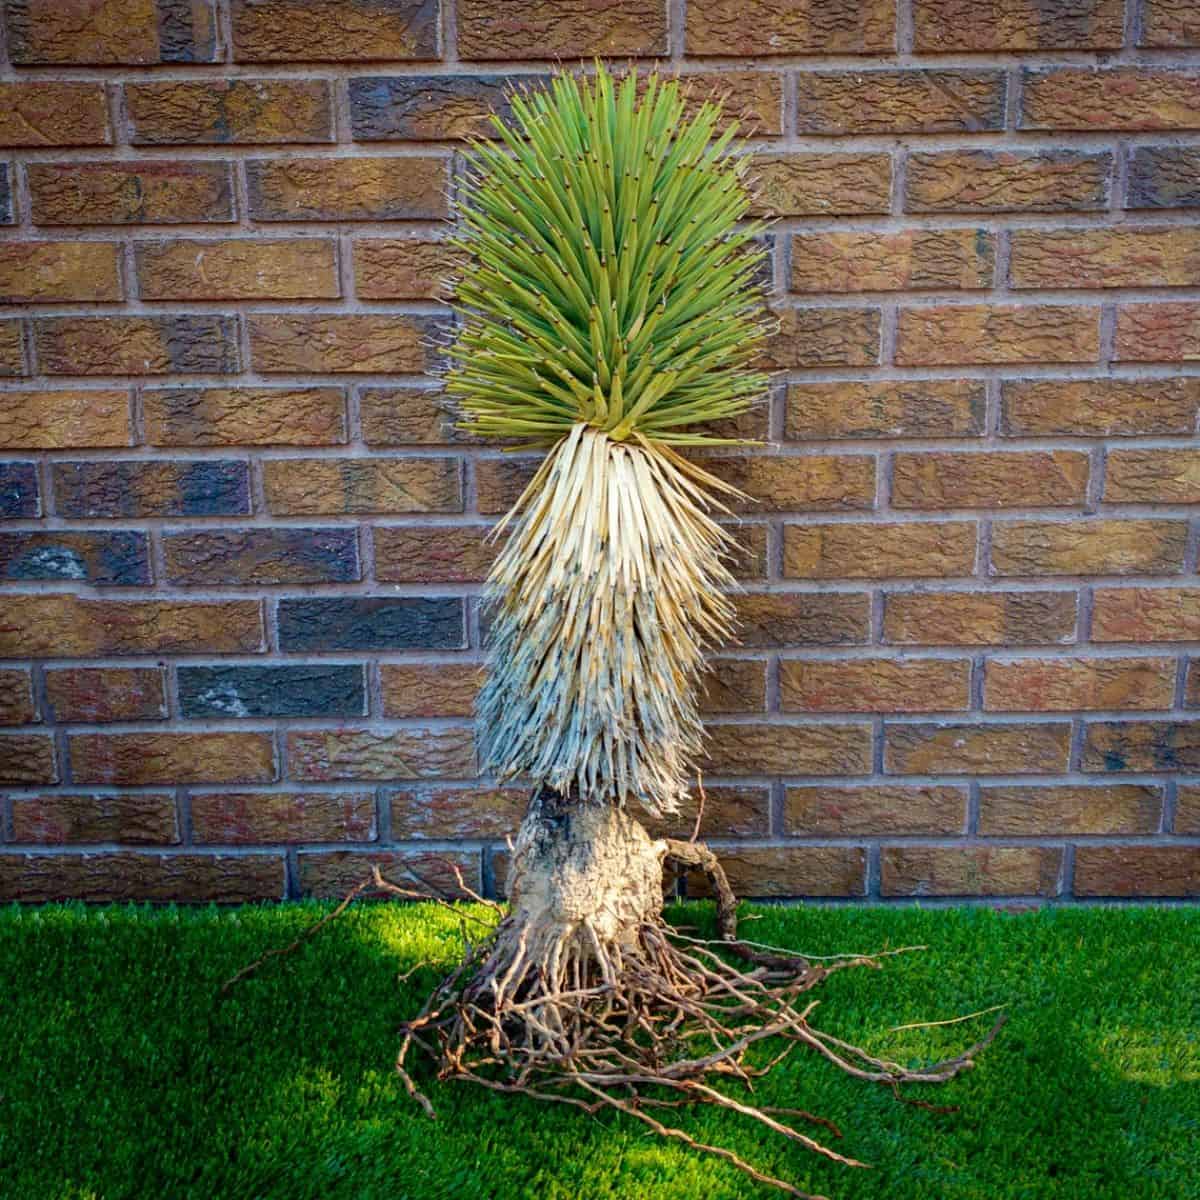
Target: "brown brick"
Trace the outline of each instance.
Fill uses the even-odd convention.
[[[801,216],[882,214],[889,211],[891,183],[891,157],[885,153],[795,153],[755,155],[752,168],[757,195],[754,207],[760,214],[780,217]]]
[[[49,735],[29,733],[2,733],[0,737],[0,783],[24,786],[55,783],[58,779],[58,770],[55,758],[53,739]]]
[[[866,852],[857,846],[790,846],[780,847],[748,845],[719,851],[719,857],[731,885],[738,896],[757,897],[809,896],[816,897],[862,897],[865,893]],[[698,871],[688,878],[687,894],[692,897],[712,895],[707,881]]]
[[[593,56],[640,56],[661,55],[667,52],[666,6],[659,0],[560,0],[552,6],[537,0],[460,0],[458,7],[458,47],[462,59],[586,58]]]
[[[1188,664],[1183,705],[1188,708],[1200,708],[1200,658],[1192,657]]]
[[[928,659],[872,659],[808,660],[782,660],[780,667],[781,702],[784,710],[818,712],[935,712],[961,710],[970,706],[970,660]]]
[[[99,242],[10,242],[0,246],[0,303],[104,302],[120,300],[123,294],[119,270],[120,247],[117,243]]]
[[[802,578],[887,578],[952,577],[972,574],[975,565],[976,525],[972,522],[890,524],[878,523],[792,524],[784,526],[783,575]]]
[[[896,364],[911,366],[981,363],[985,364],[1071,362],[1095,362],[1099,353],[1099,308],[1046,305],[940,305],[905,308],[899,314]]]
[[[895,20],[893,6],[881,0],[828,0],[821,4],[796,5],[788,0],[691,0],[687,8],[686,53],[703,56],[885,53],[895,49]]]
[[[1165,228],[1120,228],[1055,230],[1039,229],[1014,230],[1011,235],[1011,284],[1018,288],[1080,288],[1193,286],[1200,282],[1200,229],[1183,227]]]
[[[868,72],[801,72],[797,78],[798,132],[823,135],[971,132],[1004,128],[1005,80],[999,71],[947,70],[872,70]]]
[[[362,730],[291,730],[287,736],[287,754],[290,777],[297,780],[325,782],[343,780],[366,780],[393,781],[422,778],[471,778],[475,772],[473,733],[469,725],[428,730],[404,730],[389,732]]]
[[[0,145],[7,147],[28,147],[108,144],[111,140],[104,89],[100,83],[75,83],[59,81],[21,81],[0,84]]]
[[[1084,502],[1089,472],[1089,455],[1075,450],[1008,452],[949,452],[897,453],[893,461],[892,504],[897,507],[918,509],[1032,507],[1080,505]]]
[[[364,442],[371,446],[414,445],[444,445],[479,441],[477,437],[457,428],[454,411],[443,391],[435,388],[409,386],[381,388],[363,388],[360,392],[360,409]]]
[[[259,144],[320,143],[333,141],[333,117],[329,83],[320,79],[230,79],[218,80],[127,82],[123,88],[133,144]]]
[[[0,612],[0,657],[22,658],[45,657],[81,658],[126,654],[257,652],[263,649],[262,615],[259,601],[194,602],[170,600],[110,601],[85,599],[63,594],[8,595]]]
[[[367,513],[408,513],[461,511],[462,503],[459,462],[456,458],[325,459],[278,459],[264,462],[264,485],[268,507],[276,515]]]
[[[783,815],[784,832],[797,836],[860,836],[938,834],[954,835],[963,833],[966,824],[967,796],[965,789],[946,786],[912,787],[882,785],[853,787],[812,786],[786,788]]]
[[[10,391],[0,397],[0,446],[7,450],[63,449],[92,447],[128,447],[133,441],[128,391],[115,389],[95,391],[68,390],[58,391]]]
[[[841,367],[870,366],[878,363],[880,351],[880,311],[875,308],[830,307],[826,308],[785,308],[775,312],[779,325],[778,331],[768,338],[763,356],[758,365],[766,370],[784,370],[818,367]]]
[[[802,510],[818,511],[866,509],[872,507],[875,494],[875,456],[860,455],[814,455],[717,457],[705,460],[705,467],[750,497],[739,506],[751,513]]]
[[[751,593],[736,595],[737,621],[735,636],[736,645],[750,648],[858,644],[866,642],[869,629],[869,598],[866,593],[831,592],[822,594],[812,593]]]
[[[790,288],[797,292],[846,292],[966,289],[979,289],[991,286],[994,267],[994,244],[992,235],[982,230],[913,230],[897,233],[859,231],[798,234],[792,237]]]
[[[730,549],[729,569],[737,580],[763,579],[767,573],[766,525],[743,522],[733,523],[726,522],[724,526],[735,542]]]
[[[98,65],[212,62],[217,56],[216,16],[209,0],[87,0],[83,3],[65,3],[61,0],[13,0],[8,4],[10,51],[13,61],[20,64],[94,64]]]
[[[918,380],[914,381],[850,381],[795,383],[788,386],[785,437],[800,440],[829,440],[847,438],[962,437],[982,433],[986,398],[982,380]]]
[[[434,717],[469,717],[473,715],[475,698],[483,679],[482,666],[475,662],[433,663],[385,663],[380,666],[384,716],[393,718]]]
[[[885,896],[1054,896],[1059,893],[1063,853],[1060,848],[1025,846],[1016,847],[940,846],[884,846],[881,858],[881,894]]]
[[[12,842],[45,845],[105,843],[172,845],[180,842],[175,802],[171,795],[105,796],[51,793],[29,798],[14,798],[12,802]]]
[[[1011,660],[990,660],[986,668],[984,709],[996,711],[1148,710],[1169,709],[1173,705],[1176,665],[1174,659],[1104,659],[1022,658]]]
[[[1074,641],[1076,618],[1076,598],[1074,593],[1064,591],[1016,592],[891,592],[885,596],[884,635],[886,641],[895,644],[935,645],[1004,645],[1064,643]]]
[[[232,187],[229,164],[215,161],[170,162],[145,161],[111,162],[29,163],[27,169],[34,223],[47,225],[155,224],[225,222],[233,220]]]
[[[845,775],[864,774],[870,771],[872,732],[868,724],[780,724],[746,723],[730,724],[713,722],[707,728],[705,772],[714,775]]]
[[[166,580],[184,586],[221,586],[268,585],[288,583],[348,583],[362,578],[356,531],[352,528],[305,529],[290,526],[271,528],[188,529],[163,535],[163,550]]]
[[[1115,450],[1108,455],[1104,493],[1104,500],[1112,502],[1187,504],[1200,503],[1200,449],[1158,448]]]
[[[466,899],[466,895],[460,891],[453,865],[458,867],[464,883],[477,894],[482,890],[480,852],[467,850],[455,852],[440,851],[431,853],[400,851],[357,852],[353,851],[301,852],[298,857],[301,892],[306,896],[341,899],[354,886],[369,876],[372,866],[379,866],[385,878],[401,886],[428,891],[437,896]],[[414,875],[425,885],[416,882]]]
[[[376,579],[388,582],[479,582],[485,579],[500,548],[499,544],[487,540],[490,526],[379,526],[374,529]]]
[[[1144,0],[1141,17],[1141,34],[1138,44],[1142,46],[1172,48],[1177,47],[1200,46],[1200,17],[1190,0]]]
[[[20,725],[32,723],[37,715],[33,699],[31,675],[28,669],[0,669],[0,725]]]
[[[1136,785],[1089,786],[1065,785],[1061,786],[983,787],[980,793],[979,832],[986,836],[1132,835],[1157,833],[1162,815],[1162,788]]]
[[[913,17],[916,50],[929,52],[1070,50],[1118,48],[1123,44],[1123,0],[967,0],[916,0]]]
[[[884,764],[886,772],[898,774],[1045,774],[1065,771],[1069,765],[1070,723],[1004,724],[888,724],[885,728]]]
[[[709,785],[704,788],[705,796],[700,825],[701,838],[764,836],[769,830],[770,790],[766,787],[750,785],[745,786]],[[639,813],[638,818],[653,838],[660,836],[690,838],[696,828],[696,818],[700,807],[698,790],[694,788],[681,802],[679,813],[661,818],[654,818]]]
[[[390,799],[393,837],[399,839],[502,838],[515,834],[528,804],[528,791],[524,788],[480,788],[405,790],[393,793]]]
[[[67,738],[74,782],[122,786],[201,783],[267,783],[276,777],[272,734],[268,732],[218,732],[210,733],[151,732],[120,734],[76,734]]]
[[[751,714],[764,712],[767,706],[766,683],[766,661],[756,659],[716,658],[708,660],[698,688],[698,698],[701,711],[707,714]]]
[[[1092,639],[1099,642],[1200,641],[1200,588],[1135,588],[1097,588],[1094,593],[1092,627]]]
[[[442,219],[448,215],[449,158],[431,156],[288,158],[248,160],[246,166],[251,215],[258,221]]]
[[[267,373],[394,373],[417,374],[428,370],[437,363],[437,353],[431,341],[441,327],[438,319],[423,315],[401,314],[311,314],[254,313],[246,316],[254,369]]]
[[[25,362],[24,341],[22,331],[23,322],[19,320],[0,320],[0,377],[22,376],[28,373]],[[0,397],[0,404],[4,404],[3,397]]]
[[[343,444],[347,441],[346,400],[344,389],[333,387],[292,388],[178,388],[148,389],[141,395],[146,442],[153,446],[209,446],[318,445]]]
[[[1124,574],[1172,574],[1181,571],[1187,542],[1187,524],[1183,521],[1140,519],[1135,520],[1091,519],[1060,522],[1018,521],[996,522],[992,532],[992,569],[996,575],[1012,576]]]
[[[1084,771],[1122,772],[1129,771],[1200,772],[1200,721],[1143,720],[1135,721],[1089,722],[1085,727],[1081,766]]]
[[[506,455],[502,458],[477,459],[473,461],[477,498],[477,506],[481,514],[498,515],[507,512],[519,498],[537,470],[540,459]]]
[[[1181,784],[1177,791],[1176,810],[1173,829],[1177,835],[1200,835],[1200,784]]]
[[[1106,205],[1112,161],[1111,154],[1063,150],[1032,151],[957,149],[914,153],[909,156],[905,210],[914,213],[965,212],[1058,212],[1102,210]]]
[[[334,243],[328,239],[308,237],[292,239],[245,238],[218,240],[176,239],[155,242],[145,240],[135,243],[136,267],[142,299],[157,299],[308,299],[337,298],[340,294]]]
[[[1200,896],[1200,846],[1150,846],[1142,845],[1111,847],[1110,846],[1079,846],[1076,851],[1074,892],[1078,896],[1193,898]]]
[[[349,81],[350,120],[353,139],[357,142],[447,140],[496,137],[492,117],[498,117],[511,125],[515,121],[511,99],[515,87],[543,90],[549,82],[548,74],[523,74],[517,77],[501,74],[457,74],[407,75],[359,76]]]
[[[232,0],[234,57],[236,61],[300,61],[410,60],[438,58],[440,48],[438,0]]]
[[[1116,358],[1127,361],[1168,362],[1200,360],[1200,303],[1192,302],[1173,303],[1144,303],[1123,305],[1118,309],[1116,335]]]
[[[1120,67],[1099,69],[1075,67],[1024,72],[1019,128],[1081,131],[1111,130],[1130,131],[1200,128],[1200,76],[1193,72],[1159,68]]]
[[[177,316],[150,316],[44,317],[34,321],[34,343],[41,372],[52,375],[125,375],[140,376],[182,373],[228,373],[239,369],[235,317],[192,313]]]
[[[282,899],[285,891],[285,871],[283,855],[211,855],[182,853],[163,855],[116,853],[33,855],[0,855],[0,897],[29,903],[74,899],[94,902],[145,901],[241,903]]]
[[[102,667],[96,668],[72,667],[46,671],[45,680],[46,697],[49,713],[57,723],[73,722],[100,723],[117,721],[160,720],[168,715],[161,667],[140,667],[128,668]]]
[[[461,263],[456,251],[446,240],[414,237],[392,238],[356,238],[352,245],[355,291],[362,299],[446,300],[452,290],[445,282],[457,272]]]
[[[1071,436],[1126,436],[1187,434],[1194,431],[1200,404],[1200,378],[1132,380],[1104,379],[1077,380],[1007,380],[1002,385],[1002,430],[1009,436],[1040,436],[1064,434]]]
[[[198,844],[227,845],[320,842],[367,842],[376,840],[375,800],[371,793],[290,793],[195,793],[191,799],[193,840]]]
[[[685,101],[685,117],[694,113],[707,100],[717,97],[721,102],[720,129],[736,122],[740,137],[762,137],[777,136],[783,132],[783,113],[784,77],[779,72],[722,70],[714,72],[697,72],[681,76],[682,96]]]

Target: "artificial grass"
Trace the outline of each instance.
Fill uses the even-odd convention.
[[[392,1071],[399,1025],[458,953],[458,924],[442,909],[378,904],[354,907],[297,954],[273,963],[217,1005],[219,983],[263,950],[289,941],[328,907],[304,904],[223,911],[64,906],[0,910],[0,1195],[6,1200],[115,1200],[119,1197],[410,1200],[543,1197],[547,1200],[713,1200],[774,1195],[723,1163],[655,1137],[630,1118],[586,1115],[461,1084],[439,1085],[418,1071],[439,1113],[432,1123],[407,1099]],[[815,1022],[876,1052],[907,1062],[956,1052],[986,1029],[991,1016],[952,1026],[889,1032],[890,1025],[940,1019],[1004,1002],[1012,1019],[974,1071],[951,1084],[910,1093],[961,1108],[947,1115],[898,1104],[884,1088],[848,1079],[829,1064],[798,1051],[759,1086],[759,1103],[806,1108],[836,1120],[846,1134],[837,1149],[875,1164],[869,1172],[827,1163],[730,1113],[680,1113],[678,1123],[699,1138],[728,1146],[800,1187],[844,1200],[873,1197],[895,1200],[1186,1200],[1200,1196],[1200,909],[1050,909],[1012,916],[983,909],[761,908],[746,935],[819,955],[927,942],[929,950],[887,959],[884,971],[846,970],[822,985]],[[691,907],[672,911],[673,919],[704,924],[710,911]],[[438,963],[400,984],[396,975],[425,957]]]

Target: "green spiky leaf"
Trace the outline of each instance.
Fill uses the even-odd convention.
[[[511,124],[493,116],[497,141],[475,143],[461,212],[466,265],[456,293],[463,320],[447,384],[472,432],[522,440],[527,445],[552,445],[582,422],[621,442],[635,435],[681,445],[721,441],[687,427],[736,416],[765,391],[767,376],[752,369],[765,333],[757,278],[764,256],[761,222],[745,221],[751,200],[744,178],[746,160],[728,154],[734,126],[715,136],[721,107],[705,101],[687,121],[680,83],[651,76],[640,85],[635,70],[618,84],[601,63],[590,80],[560,73],[547,90],[513,98]]]

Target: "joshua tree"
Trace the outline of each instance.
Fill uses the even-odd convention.
[[[663,1107],[704,1101],[733,1109],[812,1149],[848,1163],[771,1111],[757,1109],[711,1086],[713,1076],[748,1082],[760,1041],[779,1036],[786,1050],[802,1042],[855,1075],[886,1084],[948,1078],[970,1064],[972,1053],[916,1073],[872,1057],[809,1026],[797,999],[835,969],[871,961],[849,956],[823,965],[737,940],[733,898],[714,856],[702,845],[649,836],[638,817],[677,814],[703,750],[696,695],[706,648],[729,640],[733,625],[727,531],[714,519],[733,490],[680,451],[721,441],[697,428],[738,414],[765,391],[767,378],[754,369],[766,330],[756,281],[764,255],[741,157],[728,154],[733,128],[717,136],[718,105],[687,106],[678,84],[628,75],[620,85],[599,65],[591,81],[560,73],[548,91],[512,97],[512,123],[495,119],[497,141],[475,144],[461,212],[464,273],[456,288],[462,323],[447,384],[470,430],[548,452],[498,532],[507,538],[488,580],[490,663],[476,712],[484,769],[531,783],[532,797],[507,867],[510,910],[406,1028],[400,1072],[413,1042],[439,1057],[443,1074],[591,1108],[618,1107],[669,1136],[692,1140],[653,1115]],[[711,877],[718,896],[719,941],[688,938],[662,920],[665,867],[698,867]],[[719,1148],[706,1146],[760,1179],[801,1195]]]
[[[531,783],[532,796],[509,859],[507,913],[497,904],[479,942],[466,935],[474,913],[461,911],[467,953],[404,1029],[396,1068],[408,1092],[433,1114],[405,1065],[414,1045],[437,1060],[440,1076],[588,1109],[615,1108],[662,1134],[722,1157],[755,1179],[803,1198],[807,1193],[663,1121],[664,1111],[705,1103],[731,1110],[835,1162],[863,1166],[796,1128],[805,1120],[841,1137],[833,1123],[799,1109],[762,1108],[715,1085],[746,1086],[799,1045],[854,1076],[898,1091],[903,1083],[944,1081],[970,1067],[1004,1020],[960,1056],[919,1070],[888,1062],[812,1026],[804,996],[837,969],[878,965],[883,955],[807,958],[738,938],[735,900],[714,853],[693,840],[651,837],[637,817],[676,815],[703,749],[696,697],[705,650],[733,635],[732,579],[723,560],[731,539],[714,517],[736,491],[678,451],[724,441],[695,427],[734,417],[764,392],[767,379],[753,368],[767,329],[755,281],[762,265],[761,224],[750,221],[745,159],[727,154],[734,128],[715,136],[721,112],[713,102],[688,107],[677,83],[629,76],[618,86],[599,63],[591,81],[560,73],[548,92],[512,97],[512,124],[494,118],[498,139],[476,144],[461,210],[464,273],[456,288],[462,321],[448,382],[470,430],[548,453],[496,533],[507,538],[488,579],[490,663],[477,708],[478,742],[486,771]],[[707,874],[717,898],[717,939],[697,938],[663,920],[664,877],[670,869],[697,869]],[[368,889],[426,900],[432,891],[389,882],[378,869],[289,947],[268,952],[232,977],[223,992],[277,956],[292,952]]]

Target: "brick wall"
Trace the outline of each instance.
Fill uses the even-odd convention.
[[[496,889],[523,794],[476,779],[469,721],[480,644],[476,596],[492,552],[480,540],[531,466],[456,435],[438,407],[433,344],[445,328],[443,218],[462,163],[460,145],[513,75],[539,77],[557,56],[660,57],[705,88],[719,84],[746,121],[773,233],[777,387],[744,428],[771,443],[720,468],[758,499],[740,525],[743,645],[713,663],[706,824],[744,893],[820,896],[1176,897],[1200,894],[1200,602],[1195,505],[1200,499],[1200,5],[1189,0],[274,0],[0,0],[7,19],[0,96],[0,375],[0,723],[0,897],[256,898],[339,891],[377,857],[445,879],[448,854],[477,886]]]

